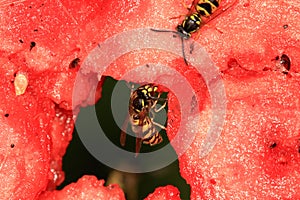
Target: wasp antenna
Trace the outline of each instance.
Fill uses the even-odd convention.
[[[177,34],[179,33],[176,31],[168,30],[156,29],[150,28],[151,31],[158,32],[169,32]]]
[[[131,92],[133,92],[135,88],[134,84],[130,84],[129,82],[125,82],[127,87],[129,87],[127,88],[131,90]]]
[[[184,60],[184,61],[186,64],[187,66],[188,64],[188,63],[186,59],[184,48],[184,39],[185,38],[181,37],[182,47],[182,53]]]
[[[151,31],[158,32],[168,32],[173,33],[180,36],[182,38],[186,38],[186,37],[183,33],[176,31],[169,30],[157,29],[150,28]]]
[[[186,37],[183,33],[176,31],[168,30],[156,29],[150,28],[151,31],[160,32],[169,32],[173,33],[177,35],[179,35],[180,39],[181,37],[182,47],[182,52],[184,60],[184,61],[186,64],[187,66],[188,64],[188,63],[186,59],[184,48],[184,40]]]

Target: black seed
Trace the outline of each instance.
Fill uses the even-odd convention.
[[[30,10],[32,7],[33,6],[29,6]]]
[[[287,29],[288,27],[288,25],[286,24],[282,26],[284,27],[282,28]]]
[[[38,32],[38,29],[34,29],[34,32]]]
[[[9,114],[7,113],[3,116],[8,117],[9,117]]]
[[[24,43],[22,39],[19,40],[20,43]]]
[[[12,149],[13,148],[16,146],[13,144],[10,145]]]
[[[35,42],[31,42],[30,45],[30,50],[31,52],[32,48],[36,46],[36,43]]]
[[[73,59],[69,65],[69,68],[74,68],[78,66],[80,61],[80,59],[79,58],[75,58],[74,61]]]
[[[148,68],[150,67],[149,64],[144,65]]]
[[[289,58],[286,54],[282,54],[280,61],[280,64],[284,66],[286,70],[288,70],[289,72],[291,65],[291,63]]]
[[[278,143],[274,142],[268,147],[272,149],[276,147],[278,145],[276,144]]]

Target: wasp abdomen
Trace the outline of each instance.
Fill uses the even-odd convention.
[[[157,132],[156,133],[156,134],[151,137],[148,138],[143,140],[144,145],[145,144],[150,144],[148,145],[153,146],[162,142],[163,140],[161,135]]]
[[[198,13],[202,16],[209,17],[219,6],[219,2],[221,1],[213,0],[207,0],[203,1],[199,1],[197,5],[196,4],[196,9]]]

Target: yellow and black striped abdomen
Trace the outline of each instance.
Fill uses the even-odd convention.
[[[196,10],[201,16],[208,17],[219,7],[221,0],[201,0],[197,3],[196,8]]]
[[[158,133],[160,132],[155,131],[157,132],[152,136],[148,138],[144,139],[143,138],[143,143],[146,144],[150,144],[148,145],[152,146],[156,145],[162,142],[163,141],[162,136]]]

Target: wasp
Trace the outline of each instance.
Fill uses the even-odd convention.
[[[190,12],[186,15],[184,19],[176,28],[176,30],[179,34],[179,35],[185,39],[189,39],[191,36],[191,34],[197,32],[200,28],[200,27],[213,19],[231,7],[235,4],[237,0],[233,0],[233,1],[229,3],[221,9],[218,8],[220,8],[221,0],[194,0],[192,4],[191,8],[189,8]]]
[[[158,88],[155,84],[146,84],[139,87],[131,93],[129,101],[129,115],[124,123],[121,133],[120,140],[121,145],[125,147],[126,137],[126,133],[122,130],[126,130],[128,122],[130,122],[132,131],[136,134],[136,157],[140,150],[142,143],[147,144],[151,146],[157,145],[163,141],[162,137],[156,127],[157,126],[161,128],[161,129],[165,129],[165,127],[155,122],[154,121],[154,114],[162,110],[166,105],[167,101],[164,100],[164,104],[158,109],[155,108],[159,100],[163,100],[160,97],[161,93],[157,92]]]
[[[234,0],[222,9],[219,10],[219,12],[214,12],[219,9],[221,1],[222,0],[194,0],[191,7],[187,9],[191,11],[186,15],[182,22],[176,27],[176,31],[162,30],[150,29],[157,32],[172,32],[177,34],[181,37],[182,45],[182,51],[185,63],[187,64],[187,62],[185,56],[183,43],[183,39],[189,39],[193,33],[197,32],[200,28],[202,26],[219,15],[232,6],[234,6],[232,5],[238,1]],[[203,19],[206,18],[207,20]]]
[[[190,38],[192,33],[198,31],[203,23],[202,17],[204,17],[209,18],[218,8],[220,4],[221,0],[199,0],[197,3],[197,0],[194,0],[193,5],[195,9],[195,11],[193,11],[194,9],[190,9],[192,12],[189,13],[182,22],[182,23],[177,26],[176,29],[181,35],[182,37],[186,39]]]

